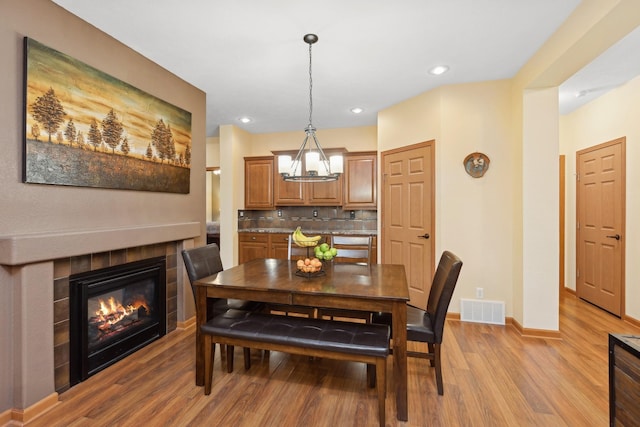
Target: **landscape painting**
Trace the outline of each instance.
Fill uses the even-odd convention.
[[[29,38],[25,38],[25,61],[23,182],[32,183],[178,193],[189,194],[191,154],[191,113],[168,103],[69,56]]]

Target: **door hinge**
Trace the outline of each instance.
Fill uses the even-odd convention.
[[[580,223],[578,221],[576,224],[576,227],[579,231],[580,227]]]
[[[579,268],[576,273],[576,277],[579,278],[580,277],[580,273]]]
[[[580,177],[579,173],[576,173],[576,180],[579,181],[580,181]]]

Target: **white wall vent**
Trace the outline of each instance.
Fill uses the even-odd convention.
[[[501,301],[477,300],[471,299],[461,299],[461,309],[460,313],[461,321],[466,321],[471,322],[505,325],[505,303]]]

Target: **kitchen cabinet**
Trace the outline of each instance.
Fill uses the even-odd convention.
[[[275,156],[245,157],[245,209],[258,210],[270,210],[280,206],[341,206],[345,209],[372,210],[377,209],[377,155],[375,151],[367,152],[345,153],[340,150],[344,157],[344,172],[336,181],[309,183],[284,181],[277,169],[277,156],[283,154],[295,155],[295,152],[274,152]],[[329,150],[325,150],[328,157],[336,152]]]
[[[360,153],[349,153],[344,155],[344,192],[343,209],[347,210],[352,209],[358,209],[362,210],[373,209],[377,209],[377,152],[362,152]]]
[[[336,181],[309,183],[284,181],[278,171],[274,169],[274,204],[277,206],[342,206],[343,182],[343,177],[341,174]],[[276,158],[273,164],[277,164],[277,156],[280,155],[286,155],[295,156],[297,152],[274,152]],[[329,150],[325,150],[325,154],[329,157],[336,152]]]
[[[274,197],[273,193],[274,187],[274,160],[273,156],[265,156],[261,157],[245,157],[245,186],[244,190],[245,198],[245,209],[268,210],[274,208]]]
[[[243,263],[256,258],[267,258],[288,259],[288,239],[289,233],[242,232],[239,233],[239,263]],[[377,264],[377,238],[373,235],[372,246],[373,255],[372,262]],[[324,234],[321,242],[330,242],[330,236]],[[313,256],[312,248],[309,252],[309,256]],[[354,236],[353,232],[345,235]],[[309,235],[314,235],[314,232],[310,232]]]
[[[270,257],[280,259],[288,259],[288,239],[290,235],[289,233],[274,233],[270,235]]]
[[[241,264],[257,258],[269,258],[269,234],[265,233],[239,233],[239,263]]]
[[[288,259],[288,233],[283,233],[243,232],[239,234],[239,263],[243,263],[256,258],[269,258]]]

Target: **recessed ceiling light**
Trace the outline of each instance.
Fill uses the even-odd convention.
[[[358,107],[355,107],[350,110],[350,111],[355,114],[359,114],[363,112],[364,110],[362,108]]]
[[[429,73],[433,75],[440,75],[448,71],[449,69],[449,67],[445,65],[438,65],[429,70]]]
[[[242,117],[238,120],[243,123],[245,123],[243,124],[250,123],[252,121],[251,118],[247,117]]]

